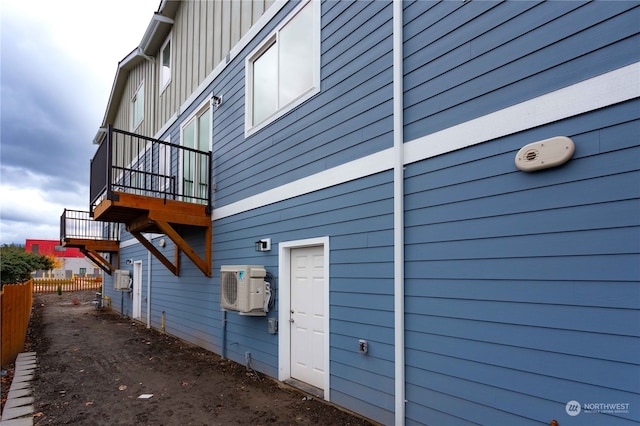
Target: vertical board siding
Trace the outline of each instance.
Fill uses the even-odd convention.
[[[405,172],[405,310],[406,424],[548,424],[554,418],[562,424],[640,423],[638,378],[640,343],[640,143],[640,101],[633,100],[407,165]],[[121,248],[122,269],[126,258],[143,261],[142,318],[147,318],[147,273],[151,271],[150,325],[166,332],[244,364],[246,351],[251,353],[253,369],[278,377],[278,335],[268,333],[267,318],[278,318],[278,302],[265,318],[220,311],[220,266],[236,264],[261,264],[276,277],[276,296],[279,300],[278,243],[330,236],[330,401],[382,423],[393,424],[395,406],[393,173],[388,171],[216,220],[213,225],[213,278],[207,278],[182,254],[177,278],[137,243]],[[173,143],[180,143],[180,125],[211,94],[225,96],[223,106],[213,110],[213,162],[214,206],[219,207],[392,147],[392,2],[323,2],[321,6],[321,92],[246,139],[244,135],[245,59],[298,4],[288,2],[191,105],[178,110],[273,1],[186,1],[178,8],[172,33],[173,75],[169,87],[159,96],[150,62],[145,61],[132,69],[115,126],[129,130],[130,101],[141,80],[145,79],[145,118],[141,133],[152,134],[178,112],[180,117],[167,131]],[[405,140],[412,140],[640,60],[640,6],[634,2],[414,2],[404,2],[404,66]],[[523,145],[557,135],[570,136],[577,145],[573,158],[561,167],[533,173],[517,172],[513,157]],[[629,414],[567,416],[564,405],[569,401],[630,403]],[[104,292],[111,297],[114,309],[131,314],[132,295],[115,291],[106,279]],[[183,237],[199,252],[204,252],[202,233],[184,228]],[[271,252],[255,252],[254,241],[271,237]],[[365,356],[357,352],[358,339],[369,340],[369,353]],[[157,95],[160,99],[154,121],[147,112]],[[162,253],[173,260],[173,244],[169,241]]]
[[[215,221],[214,264],[215,279],[219,279],[220,265],[253,263],[267,266],[267,270],[277,276],[277,244],[281,242],[330,235],[330,314],[331,398],[333,402],[384,423],[392,422],[393,400],[393,271],[392,198],[391,173],[384,173]],[[228,313],[227,357],[243,364],[245,351],[250,351],[255,360],[269,365],[259,366],[267,373],[277,376],[277,336],[267,334],[266,319],[242,317],[234,313]],[[255,253],[252,242],[266,236],[272,239],[272,251],[268,253]],[[371,348],[366,357],[357,352],[357,339],[367,339]],[[370,313],[373,309],[377,314],[372,321]],[[215,285],[215,291],[219,293],[219,285]]]
[[[154,67],[149,61],[141,61],[130,70],[125,88],[122,95],[116,116],[113,123],[114,127],[127,131],[132,131],[131,112],[131,101],[139,87],[140,83],[144,81],[144,117],[140,125],[135,131],[138,135],[153,136],[154,132],[154,107],[157,97],[157,89],[154,85],[153,75]]]
[[[161,94],[158,87],[149,88],[158,103],[157,109],[153,111],[155,121],[153,131],[156,132],[177,113],[182,113],[179,108],[222,61],[239,40],[246,34],[273,2],[273,0],[245,1],[191,0],[180,2],[171,32],[172,52],[172,80]],[[155,82],[159,81],[159,75],[161,67],[161,52],[157,52],[155,60]]]
[[[330,2],[322,4],[321,77],[321,89],[318,95],[249,137],[244,139],[244,57],[238,57],[236,65],[230,65],[236,74],[228,77],[222,75],[214,90],[225,95],[225,105],[214,116],[214,159],[217,189],[216,200],[218,206],[230,203],[277,186],[390,147],[391,143],[392,116],[391,19],[391,4],[387,2]],[[266,27],[245,51],[250,52],[273,30],[274,26],[288,15],[295,4],[284,6],[272,24]],[[363,24],[355,28],[353,21]]]
[[[638,25],[640,18],[640,7],[635,2],[593,2],[585,4],[576,2],[546,2],[533,6],[528,2],[476,2],[458,3],[444,2],[434,6],[427,2],[416,2],[406,6],[405,13],[413,18],[405,26],[405,139],[410,140],[451,126],[640,60]],[[514,14],[512,20],[500,20]]]
[[[638,141],[640,101],[635,100],[408,166],[406,177],[406,272],[407,416],[410,424],[473,422],[485,424],[571,421],[564,412],[565,404],[573,399],[584,403],[613,400],[634,405],[640,402],[638,391],[640,300],[640,145]],[[534,173],[518,172],[513,163],[515,151],[541,134],[564,134],[573,138],[577,146],[573,159],[562,167]],[[580,414],[580,424],[619,424],[640,420],[636,410],[627,414],[603,415]]]

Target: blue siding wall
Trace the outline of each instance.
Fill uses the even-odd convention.
[[[639,341],[640,307],[640,101],[634,100],[549,124],[408,165],[405,172],[406,424],[547,424],[555,418],[563,425],[640,423]],[[265,317],[249,317],[219,310],[220,265],[261,264],[278,279],[278,243],[323,236],[330,237],[330,393],[332,402],[385,424],[394,423],[393,173],[388,171],[216,220],[213,225],[213,278],[206,278],[185,255],[181,256],[181,277],[175,277],[137,243],[123,247],[120,259],[143,260],[142,317],[146,319],[147,275],[151,267],[151,326],[159,328],[164,314],[166,332],[244,364],[246,351],[251,352],[254,369],[278,377],[278,336],[268,333],[267,318],[278,318],[277,307]],[[610,71],[640,60],[640,7],[637,2],[408,2],[404,3],[405,140],[410,141]],[[225,97],[222,105],[213,111],[213,159],[214,207],[221,207],[392,146],[392,2],[324,2],[321,7],[321,93],[249,137],[244,138],[245,58],[296,7],[296,2],[287,3],[168,131],[173,143],[179,143],[181,122],[210,94]],[[570,136],[577,144],[573,159],[563,167],[525,174],[514,167],[514,154],[527,143],[559,135]],[[629,403],[630,413],[566,415],[565,404],[572,400],[588,403]],[[116,310],[131,315],[132,296],[115,292],[109,279],[104,284]],[[203,231],[182,229],[183,236],[199,252],[203,252]],[[269,236],[273,249],[266,253],[254,252],[255,240]],[[358,338],[370,341],[366,357],[357,352]],[[173,246],[168,239],[163,254],[173,260]]]
[[[291,181],[319,172],[391,146],[392,116],[392,45],[391,30],[392,8],[390,2],[326,2],[322,4],[321,77],[321,90],[318,95],[248,138],[244,139],[244,57],[240,56],[231,63],[223,76],[216,81],[214,91],[224,96],[225,102],[214,114],[214,138],[213,161],[217,190],[214,194],[214,203],[218,207]],[[256,47],[274,27],[269,25],[246,49],[247,53]],[[278,21],[291,11],[292,5],[287,5],[281,12]]]
[[[638,145],[640,103],[635,100],[409,165],[406,172],[406,312],[407,424],[547,424],[554,418],[562,424],[624,424],[640,421],[639,333],[640,315],[640,153]],[[640,9],[637,2],[440,2],[414,2],[405,4],[405,139],[412,140],[640,60]],[[514,167],[515,152],[527,143],[558,135],[571,136],[577,145],[573,160],[561,168],[527,174]],[[565,404],[573,399],[583,403],[612,401],[631,404],[629,413],[566,415]]]
[[[640,102],[632,101],[409,166],[406,178],[406,323],[408,424],[541,424],[557,418],[561,424],[626,424],[630,418],[640,423],[639,369],[640,337],[640,193]],[[517,171],[513,161],[516,151],[527,143],[553,135],[568,135],[577,143],[573,160],[560,168],[530,174]],[[606,415],[582,414],[576,418],[566,415],[565,404],[573,399],[583,403],[612,401],[632,404],[629,414]]]
[[[640,60],[640,37],[638,30],[640,19],[640,7],[637,2],[483,2],[418,2],[406,3],[404,37],[405,139],[410,140],[495,111]]]
[[[335,403],[382,422],[392,423],[393,397],[393,233],[391,173],[384,173],[226,218],[215,222],[214,269],[218,275],[221,264],[264,264],[268,271],[278,276],[278,246],[280,242],[330,235],[330,346],[331,400]],[[251,318],[228,313],[227,356],[244,364],[244,352],[250,351],[257,367],[262,371],[277,377],[277,336],[267,334],[267,322],[265,318]],[[271,237],[272,249],[270,253],[256,253],[253,246],[254,241],[263,237]],[[368,339],[370,349],[367,357],[357,353],[357,340]],[[277,318],[277,311],[268,314]]]
[[[218,282],[205,276],[184,254],[180,254],[180,276],[176,277],[153,256],[151,256],[151,288],[149,293],[148,282],[149,255],[143,246],[136,241],[121,249],[121,268],[133,272],[133,265],[124,265],[125,259],[141,260],[143,265],[142,278],[142,292],[141,321],[147,322],[147,301],[150,296],[150,326],[161,330],[163,313],[165,331],[186,341],[220,354],[221,319],[219,303],[219,292],[215,288]],[[132,313],[132,294],[113,290],[113,277],[105,285],[108,294],[113,300],[113,309],[128,316]],[[199,253],[204,252],[202,231],[184,228],[181,235]],[[170,261],[174,260],[174,245],[167,237],[155,237],[152,242]],[[123,233],[123,242],[132,243],[132,238],[129,233]],[[159,247],[159,238],[164,238],[167,244],[164,248]],[[124,310],[121,311],[121,300],[124,300]]]

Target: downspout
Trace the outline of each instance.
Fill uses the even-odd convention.
[[[401,426],[405,424],[405,376],[404,305],[404,165],[403,106],[403,11],[402,0],[393,0],[393,110],[394,162],[394,326],[395,334],[394,338],[395,358],[395,426]]]
[[[221,353],[221,357],[223,360],[226,359],[226,345],[227,323],[227,311],[223,309],[222,310],[222,332]]]
[[[148,254],[148,263],[147,286],[147,329],[151,328],[151,315],[150,310],[151,302],[150,297],[151,299],[151,284],[152,266],[151,261],[152,263],[151,252],[147,250]]]

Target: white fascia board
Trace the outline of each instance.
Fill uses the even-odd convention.
[[[110,112],[114,105],[119,102],[120,98],[118,98],[118,102],[113,102],[116,100],[116,96],[120,91],[120,96],[123,89],[124,80],[128,77],[129,71],[128,73],[129,64],[137,58],[144,58],[144,54],[139,47],[137,47],[118,63],[118,65],[109,97],[101,125],[96,134],[93,142],[97,143],[101,137],[102,129],[106,127],[109,123],[107,123]]]
[[[486,115],[404,143],[404,165],[409,164],[529,129],[640,97],[640,61],[632,64]],[[221,219],[233,215],[381,172],[393,169],[394,150],[390,148],[379,152],[298,180],[213,210],[213,220]]]
[[[635,63],[532,99],[405,143],[405,164],[412,163],[529,129],[632,99],[640,96],[640,63]]]
[[[354,180],[388,170],[393,169],[393,149],[390,148],[379,152],[324,171],[289,183],[281,186],[213,210],[213,220],[221,219],[239,213],[281,201]]]

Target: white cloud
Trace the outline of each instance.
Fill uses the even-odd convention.
[[[41,189],[35,187],[25,188],[20,188],[12,186],[2,185],[0,189],[0,198],[2,202],[2,220],[0,224],[0,233],[4,240],[23,244],[27,238],[44,239],[57,239],[59,235],[59,219],[63,209],[60,205],[47,199],[46,193]]]
[[[0,243],[24,243],[25,239],[58,239],[59,218],[64,208],[88,210],[89,162],[95,150],[92,140],[103,117],[118,63],[138,45],[160,0],[110,0],[106,2],[79,0],[2,0],[0,14],[2,69],[1,77],[0,178]]]

